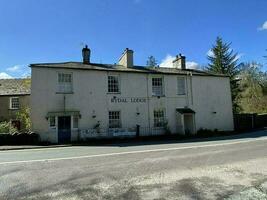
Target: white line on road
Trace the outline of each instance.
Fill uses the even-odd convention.
[[[125,155],[129,154],[146,153],[154,152],[169,151],[179,150],[192,149],[210,147],[221,146],[232,145],[236,144],[247,143],[256,141],[260,141],[267,140],[267,137],[261,137],[263,138],[258,138],[249,140],[245,140],[232,142],[228,142],[216,144],[197,145],[193,146],[179,147],[167,148],[157,149],[143,150],[131,151],[112,153],[99,154],[82,156],[69,157],[55,158],[42,159],[30,160],[11,161],[5,162],[0,162],[0,165],[11,164],[30,163],[35,162],[54,161],[69,160],[76,159],[89,158],[104,157],[108,156]]]

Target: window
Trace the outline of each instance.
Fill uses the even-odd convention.
[[[177,78],[178,91],[178,95],[185,95],[186,94],[185,83],[185,77],[181,77]]]
[[[55,127],[56,125],[56,120],[54,116],[53,116],[49,118],[49,126],[51,127]]]
[[[58,73],[58,92],[63,93],[71,93],[72,91],[72,74],[60,73]]]
[[[19,97],[11,97],[10,100],[10,109],[19,109],[20,106]]]
[[[108,92],[111,93],[117,93],[121,92],[119,90],[119,76],[114,76],[114,75],[112,76],[108,76]]]
[[[163,127],[164,125],[165,119],[164,114],[164,110],[154,110],[154,127]]]
[[[78,128],[78,116],[73,116],[73,128]]]
[[[155,96],[162,96],[163,94],[163,78],[159,77],[154,77],[156,78],[152,78],[152,95]]]
[[[109,111],[109,128],[120,128],[121,126],[121,124],[120,111]]]

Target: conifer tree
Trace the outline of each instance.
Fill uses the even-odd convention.
[[[157,62],[154,56],[149,56],[146,64],[148,67],[156,67],[157,66]]]
[[[211,49],[211,52],[208,56],[209,63],[207,69],[211,73],[228,75],[230,79],[231,91],[232,94],[233,108],[234,113],[239,112],[239,107],[237,103],[237,96],[240,91],[238,83],[238,78],[237,76],[239,72],[238,57],[237,53],[234,53],[232,49],[230,47],[231,43],[227,43],[223,42],[222,38],[217,36],[215,44]]]

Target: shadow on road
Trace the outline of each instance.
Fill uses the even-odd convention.
[[[263,130],[244,133],[237,133],[230,135],[211,137],[203,138],[182,138],[176,135],[170,135],[155,137],[145,137],[135,138],[119,139],[92,140],[82,143],[72,144],[72,146],[109,146],[124,147],[131,146],[152,145],[163,144],[182,143],[203,142],[217,141],[230,140],[245,139],[254,138],[258,138],[267,136],[267,129]]]

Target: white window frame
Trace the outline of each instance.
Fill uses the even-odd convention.
[[[55,128],[56,126],[56,116],[50,116],[49,119],[49,127],[51,128]],[[53,118],[54,120],[52,121],[54,121],[53,125],[51,122]]]
[[[121,128],[121,111],[115,110],[110,111],[108,112],[109,128]],[[111,115],[114,114],[114,116]],[[117,127],[116,125],[117,123]]]
[[[120,93],[120,76],[118,75],[109,74],[108,77],[108,93],[113,93],[115,94]],[[117,90],[114,89],[116,89],[115,86],[115,82],[112,83],[110,79],[110,77],[112,77],[116,79],[117,83]]]
[[[20,101],[19,97],[10,97],[10,109],[15,110],[21,109],[20,108]],[[14,103],[13,100],[15,100],[15,99],[19,102]],[[15,108],[14,105],[17,105]]]
[[[58,72],[57,75],[57,81],[58,87],[57,92],[60,93],[72,93],[73,91],[73,73],[65,72]],[[69,76],[71,77],[66,77]]]
[[[154,127],[164,127],[164,123],[166,122],[165,114],[165,110],[163,109],[156,109],[153,111]],[[162,114],[162,116],[158,115],[161,114]]]
[[[186,77],[184,77],[180,76],[182,77],[177,77],[177,95],[186,95]],[[183,87],[185,87],[181,90],[180,84],[181,82],[179,81],[183,81]]]
[[[164,77],[162,76],[156,76],[152,77],[151,81],[152,87],[152,96],[164,96]],[[155,79],[161,79],[161,83],[160,85],[159,80],[157,83]],[[158,84],[155,84],[156,83]]]
[[[72,119],[72,128],[74,129],[78,129],[79,125],[79,116],[73,116]],[[77,120],[76,122],[74,121]]]

